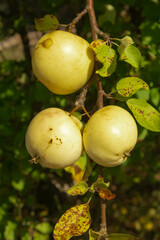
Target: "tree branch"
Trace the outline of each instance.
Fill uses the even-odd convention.
[[[93,0],[87,0],[87,7],[90,21],[92,33],[93,39],[94,42],[97,38],[98,40],[98,34],[101,33],[101,34],[103,33],[99,30],[95,14]],[[102,86],[102,84],[100,78],[96,73],[96,69],[97,71],[99,68],[99,61],[98,63],[95,59],[95,73],[94,73],[97,77],[96,83],[97,85],[97,103],[98,109],[102,108],[103,106],[103,98],[104,92]],[[102,233],[106,238],[107,234],[107,228],[106,211],[106,204],[104,199],[100,198],[101,210],[101,226],[100,233]],[[103,167],[100,166],[100,177],[103,178]],[[104,36],[108,39],[109,39],[107,35]]]

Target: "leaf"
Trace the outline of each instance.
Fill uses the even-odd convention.
[[[86,232],[90,226],[91,222],[91,218],[89,210],[89,206],[87,203],[81,205],[75,206],[66,211],[61,217],[55,226],[54,231],[54,240],[67,240],[74,236],[79,236]]]
[[[79,119],[81,122],[82,118],[82,114],[80,113],[75,111],[75,112],[72,113],[72,115]]]
[[[74,195],[72,196],[79,195],[84,195],[88,190],[88,184],[86,182],[82,181],[81,181],[75,185],[67,190],[66,192],[70,195]]]
[[[27,231],[25,231],[22,236],[21,239],[22,240],[32,240],[33,238],[29,232]]]
[[[151,96],[151,100],[154,105],[157,106],[159,105],[160,99],[160,93],[159,88],[152,88],[150,92]]]
[[[8,221],[6,226],[5,229],[4,236],[6,240],[16,240],[16,232],[17,224],[15,222],[9,221]]]
[[[142,99],[137,99],[131,98],[126,102],[128,106],[133,113],[138,123],[143,127],[151,131],[160,132],[160,113],[154,108],[144,100]]]
[[[97,233],[96,235],[95,231],[94,233],[92,229],[90,229],[89,232],[89,240],[98,240],[98,236],[99,237]]]
[[[26,180],[23,174],[15,167],[14,169],[13,167],[12,175],[12,179],[11,183],[13,187],[14,188],[19,191],[21,191],[25,188]]]
[[[101,188],[99,191],[99,195],[102,199],[111,200],[115,198],[116,196],[116,195],[112,193],[109,189],[105,188]]]
[[[96,164],[94,161],[90,160],[88,156],[86,154],[86,159],[87,163],[86,164],[86,168],[83,176],[83,180],[87,180],[91,174],[93,170],[93,169]]]
[[[121,44],[120,46],[126,47],[133,44],[134,43],[133,39],[129,36],[126,36],[120,40]]]
[[[98,18],[98,24],[99,26],[103,26],[103,24],[107,22],[111,22],[113,25],[115,22],[116,14],[116,10],[114,6],[110,4],[106,4],[105,7],[104,14],[100,14]]]
[[[127,59],[125,61],[132,65],[133,67],[138,68],[141,66],[142,66],[142,59],[141,54],[138,48],[134,47],[136,46],[129,45],[125,50],[125,54]]]
[[[45,234],[50,234],[52,231],[52,227],[50,223],[46,222],[41,222],[43,223],[38,223],[35,227],[35,229],[39,231],[40,233]]]
[[[121,42],[119,48],[118,46],[118,51],[120,55],[120,60],[126,60],[125,50],[128,46],[133,44],[134,43],[131,37],[127,36],[126,36],[119,41]]]
[[[95,191],[97,191],[102,188],[105,189],[107,189],[109,187],[110,183],[109,182],[107,183],[104,182],[102,178],[98,178],[96,182],[95,182],[91,185],[90,190],[94,192]]]
[[[116,233],[112,233],[114,234],[109,234],[108,236],[108,240],[139,240],[139,238],[133,236],[128,234]]]
[[[149,90],[149,87],[147,83],[141,79],[137,77],[127,77],[122,79],[117,82],[116,86],[118,93],[124,97],[129,97],[136,93],[139,89],[143,88],[144,89]]]
[[[117,56],[115,52],[111,47],[106,44],[108,42],[104,42],[103,40],[98,39],[94,41],[90,44],[91,49],[92,48],[96,55],[97,60],[103,64],[103,66],[102,68],[97,70],[96,73],[103,77],[107,77],[111,75],[115,70],[116,66],[116,62]]]
[[[136,92],[136,96],[138,99],[142,99],[146,101],[148,101],[150,98],[150,91],[148,91],[144,89],[141,89]]]
[[[77,183],[82,180],[86,167],[87,161],[87,157],[85,151],[82,156],[81,155],[80,159],[70,166],[69,166],[63,169],[67,172],[71,173],[72,175],[72,177],[76,182]]]
[[[46,32],[52,30],[56,30],[59,25],[59,21],[58,20],[55,16],[48,14],[46,15],[42,18],[35,18],[35,26],[36,30],[40,31],[41,32]]]
[[[134,46],[133,45],[134,42],[133,41],[131,37],[127,36],[121,39],[121,43],[119,47],[118,46],[118,51],[120,55],[120,60],[123,60],[127,62],[133,66],[133,67],[137,68],[141,66],[142,64],[142,59],[140,51]]]

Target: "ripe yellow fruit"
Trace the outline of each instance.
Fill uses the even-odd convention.
[[[44,35],[39,41],[36,46],[32,56],[32,65],[33,71],[36,76],[48,89],[54,93],[63,95],[68,94],[75,92],[85,85],[85,84],[90,77],[92,73],[94,64],[94,55],[92,50],[89,46],[89,43],[84,39],[78,36],[68,32],[58,30],[56,31],[52,31]]]
[[[42,111],[35,116],[30,123],[27,130],[26,135],[26,147],[31,156],[37,160],[41,164],[46,167],[55,169],[64,168],[72,164],[79,159],[81,155],[83,150],[82,135],[81,133],[82,129],[82,124],[76,117],[72,116],[70,117],[68,113],[58,108],[49,108]]]
[[[122,108],[118,106],[111,105],[102,108],[93,114],[89,120],[86,125],[83,133],[83,137],[84,147],[89,157],[97,163],[103,166],[107,167],[111,167],[119,165],[125,161],[129,155],[130,152],[134,147],[137,141],[137,126],[134,119],[129,112]]]

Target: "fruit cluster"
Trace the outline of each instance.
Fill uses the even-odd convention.
[[[137,127],[135,121],[129,112],[118,106],[110,105],[100,109],[93,114],[87,123],[84,129],[81,122],[77,118],[58,108],[49,108],[42,111],[35,116],[30,123],[26,135],[26,148],[34,160],[46,167],[55,169],[67,167],[78,160],[84,149],[92,160],[101,165],[107,167],[111,167],[119,165],[124,162],[135,145],[137,140]],[[40,39],[35,48],[32,59],[33,72],[40,81],[52,92],[58,94],[70,94],[80,89],[88,80],[92,74],[94,63],[94,55],[89,46],[88,42],[80,37],[68,32],[60,31],[53,31],[46,34]]]

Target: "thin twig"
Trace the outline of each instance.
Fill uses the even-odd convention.
[[[106,41],[110,41],[110,39],[109,35],[105,33],[98,28],[96,30],[97,34],[103,37]]]
[[[82,12],[78,13],[76,18],[72,19],[74,20],[68,25],[70,25],[69,30],[70,33],[74,27],[84,15],[88,12],[87,8],[84,8]]]

